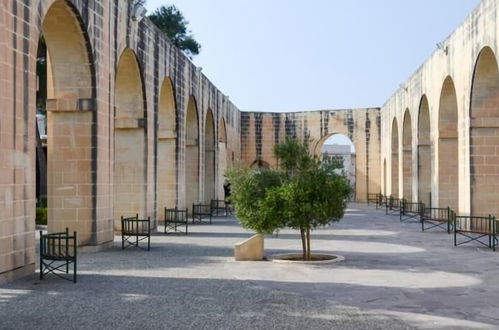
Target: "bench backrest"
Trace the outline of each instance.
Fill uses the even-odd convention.
[[[387,203],[387,207],[392,208],[393,208],[397,209],[402,207],[403,199],[393,198],[395,197],[390,196],[388,201]]]
[[[422,212],[422,216],[423,220],[432,220],[446,222],[452,222],[455,215],[454,211],[449,208],[451,207],[443,208],[438,208],[424,207]]]
[[[225,209],[227,205],[226,201],[224,200],[214,200],[212,199],[210,204],[212,209]]]
[[[44,234],[40,230],[40,256],[43,258],[76,258],[77,242],[77,235],[75,231],[71,237],[67,227],[65,232],[50,233]]]
[[[184,209],[170,208],[171,209],[165,208],[165,221],[168,222],[187,222],[188,216],[188,208]]]
[[[455,230],[457,231],[490,234],[498,233],[499,226],[497,224],[495,217],[491,215],[487,216],[466,216],[456,215],[454,220]]]
[[[424,210],[424,206],[423,203],[419,202],[406,202],[408,201],[402,199],[401,202],[401,207],[404,212],[407,213],[422,214],[420,213]]]
[[[139,219],[138,214],[133,217],[121,217],[121,230],[124,235],[150,235],[150,216],[146,219]]]
[[[194,215],[206,215],[211,214],[211,206],[206,204],[193,204],[192,209],[193,216]]]

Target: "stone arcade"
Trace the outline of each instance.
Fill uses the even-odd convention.
[[[287,136],[310,140],[311,151],[318,154],[326,139],[337,132],[348,136],[354,144],[357,155],[356,178],[357,200],[364,201],[368,192],[381,192],[427,203],[431,192],[433,205],[451,205],[460,212],[499,213],[499,83],[497,60],[498,9],[496,0],[485,0],[414,75],[380,108],[280,113],[243,112],[230,102],[148,19],[134,20],[131,15],[132,7],[128,0],[14,0],[0,2],[0,253],[0,283],[34,271],[35,260],[36,100],[37,83],[36,62],[39,37],[44,36],[48,52],[47,97],[47,183],[49,231],[67,228],[78,231],[80,246],[89,252],[109,248],[119,227],[119,215],[139,213],[161,222],[163,206],[182,207],[223,197],[224,170],[236,164],[247,166],[274,166],[272,147]]]

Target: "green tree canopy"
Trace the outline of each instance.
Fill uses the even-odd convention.
[[[187,29],[188,22],[180,11],[173,5],[163,5],[157,9],[150,15],[148,16],[153,23],[170,38],[174,45],[178,47],[190,58],[200,53],[201,46],[194,38],[191,31]],[[143,1],[145,0],[138,0]]]
[[[309,154],[307,145],[294,140],[288,140],[283,143],[275,146],[274,153],[279,163],[279,169],[262,170],[240,169],[229,170],[228,174],[232,187],[231,200],[235,206],[237,215],[243,227],[251,229],[261,233],[270,233],[281,228],[288,227],[300,230],[303,254],[303,259],[311,260],[311,251],[310,242],[312,230],[322,225],[326,225],[334,221],[339,221],[343,216],[351,190],[350,186],[342,170],[343,164],[336,159],[327,158],[323,160],[316,158]]]

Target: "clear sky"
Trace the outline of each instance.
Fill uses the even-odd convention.
[[[242,0],[148,0],[147,7],[150,11],[162,4],[173,3],[182,11],[189,22],[189,27],[203,47],[201,54],[194,59],[195,64],[202,67],[204,73],[240,110],[285,111],[381,106],[410,75],[427,59],[436,48],[436,43],[445,39],[478,4],[479,0]]]

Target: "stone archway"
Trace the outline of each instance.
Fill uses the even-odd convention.
[[[199,125],[197,104],[195,98],[191,96],[188,102],[185,124],[185,207],[191,208],[192,205],[199,202]]]
[[[47,150],[47,186],[48,228],[50,232],[61,231],[68,227],[70,231],[78,231],[79,245],[95,245],[112,240],[112,228],[103,227],[98,238],[96,229],[97,189],[97,143],[95,138],[97,133],[97,118],[95,82],[92,54],[86,33],[82,29],[81,18],[75,9],[66,1],[56,0],[48,9],[43,21],[40,38],[43,36],[46,46],[46,72]]]
[[[471,212],[478,215],[499,214],[499,131],[499,75],[498,66],[495,54],[490,48],[486,47],[480,53],[477,60],[473,77],[471,94],[470,129],[470,158],[471,196]]]
[[[398,125],[397,120],[395,117],[392,123],[391,146],[391,195],[395,198],[399,198],[399,142]]]
[[[225,122],[224,118],[222,117],[219,122],[218,131],[218,179],[219,177],[218,184],[218,198],[221,199],[225,194],[224,190],[225,176],[225,172],[227,168],[229,162],[227,156],[228,158],[227,149],[227,134]]]
[[[157,214],[161,220],[164,216],[164,207],[171,208],[177,206],[177,164],[176,160],[177,132],[176,104],[174,95],[173,85],[170,78],[165,78],[161,87],[159,99],[158,118],[157,173],[156,179],[157,189]]]
[[[412,122],[409,109],[407,109],[404,114],[403,127],[403,149],[402,153],[403,167],[403,198],[410,202],[413,197],[412,191],[413,187],[412,154]]]
[[[458,180],[458,129],[458,113],[456,93],[453,81],[451,77],[447,77],[443,84],[440,97],[438,126],[439,128],[438,153],[438,179],[438,202],[439,207],[445,207],[450,206],[453,210],[458,210],[458,191],[459,187]]]
[[[418,199],[427,206],[431,206],[430,194],[431,196],[431,138],[430,117],[428,100],[425,94],[421,100],[419,109],[418,130]]]
[[[125,49],[120,58],[117,70],[116,77],[114,101],[115,107],[114,154],[114,209],[115,229],[121,230],[120,217],[138,215],[142,217],[146,216],[146,158],[146,135],[144,114],[145,110],[141,70],[134,52],[130,49]]]
[[[215,198],[216,191],[215,190],[215,134],[214,120],[212,111],[208,108],[205,119],[204,140],[204,203],[209,204],[211,200]]]

